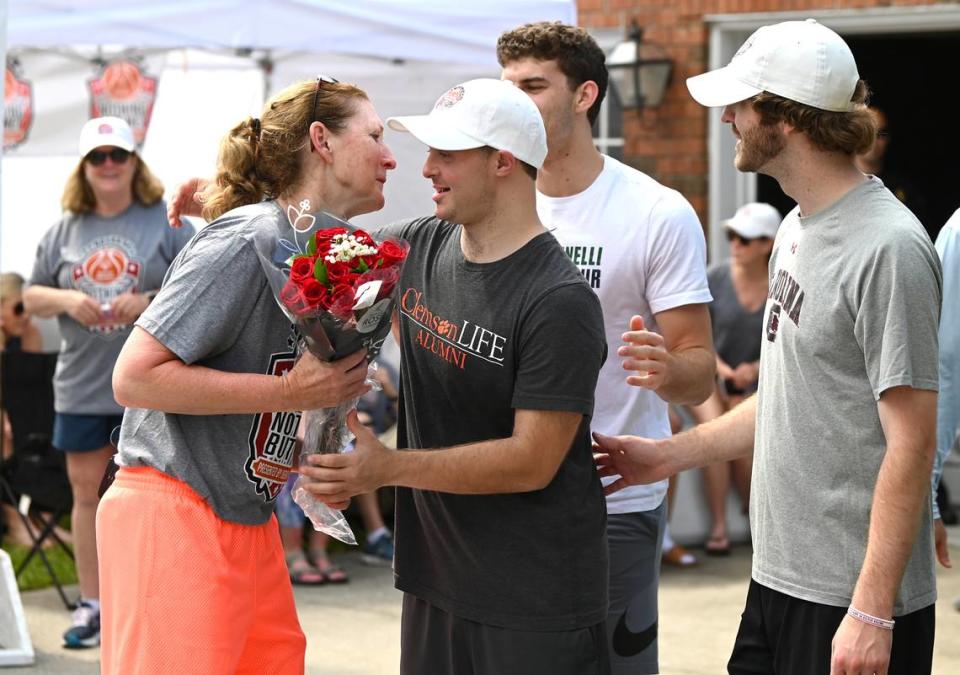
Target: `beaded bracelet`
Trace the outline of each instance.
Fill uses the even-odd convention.
[[[856,619],[862,622],[875,627],[887,630],[894,630],[895,620],[887,620],[867,614],[851,606],[847,610],[847,614]]]

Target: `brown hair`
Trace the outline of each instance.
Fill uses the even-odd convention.
[[[213,220],[231,209],[279,196],[296,183],[301,173],[301,150],[307,146],[310,125],[318,120],[334,133],[343,130],[356,111],[356,101],[368,98],[363,91],[350,84],[313,80],[306,80],[294,84],[279,92],[265,104],[260,120],[248,118],[229,131],[220,142],[216,177],[208,186],[204,197],[203,218]]]
[[[853,110],[848,112],[826,111],[793,101],[765,91],[751,99],[753,106],[760,116],[762,125],[770,125],[786,122],[805,134],[815,146],[824,151],[855,155],[865,152],[872,147],[877,133],[877,122],[867,106],[869,90],[864,80],[859,80],[851,100],[855,104]]]
[[[608,87],[608,73],[605,63],[605,55],[591,35],[581,28],[558,22],[539,22],[526,24],[501,35],[497,43],[497,58],[502,67],[511,62],[527,58],[543,61],[556,61],[561,71],[566,75],[571,91],[588,80],[598,85],[598,97],[587,113],[590,125],[596,120]]]
[[[530,164],[519,159],[514,156],[515,159],[520,167],[526,175],[535,181],[537,177],[538,172],[537,168]],[[497,149],[491,146],[482,146],[482,148],[488,155],[498,151]]]
[[[67,179],[61,200],[61,205],[64,210],[79,214],[85,214],[93,212],[96,207],[96,198],[92,188],[86,178],[84,168],[85,158],[81,158],[74,170]],[[134,200],[144,206],[150,206],[158,202],[162,198],[164,190],[163,184],[152,173],[145,162],[135,153],[131,153],[130,161],[136,162],[131,188]]]
[[[9,296],[21,293],[25,282],[24,278],[19,274],[15,272],[0,273],[0,302]]]

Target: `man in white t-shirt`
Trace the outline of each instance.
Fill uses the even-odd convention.
[[[695,404],[704,401],[712,389],[715,364],[707,303],[711,300],[705,270],[705,241],[699,220],[684,196],[595,149],[591,131],[608,84],[604,53],[583,29],[558,23],[527,24],[500,36],[497,54],[506,78],[533,97],[546,123],[549,153],[537,179],[537,209],[543,223],[551,229],[601,300],[609,355],[599,375],[592,428],[607,434],[638,434],[659,438],[669,436],[668,402]],[[635,487],[608,497],[608,539],[610,550],[610,599],[608,635],[613,673],[657,673],[657,593],[667,480],[653,485]],[[624,347],[623,334],[629,330],[633,347]],[[624,369],[642,371],[627,378]]]

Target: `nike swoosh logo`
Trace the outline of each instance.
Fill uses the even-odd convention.
[[[648,627],[638,632],[631,631],[626,624],[626,610],[621,617],[615,629],[612,641],[613,650],[618,655],[624,657],[631,657],[637,655],[651,645],[657,639],[658,624],[656,620]]]

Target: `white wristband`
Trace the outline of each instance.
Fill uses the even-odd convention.
[[[847,614],[856,619],[866,624],[879,628],[892,631],[894,629],[895,621],[893,620],[887,620],[867,614],[851,606],[847,609]]]

